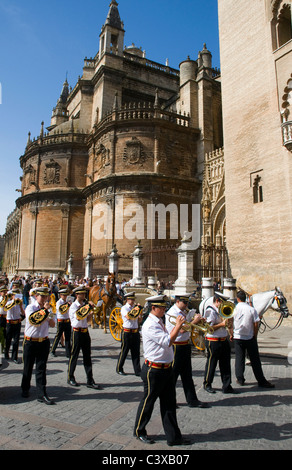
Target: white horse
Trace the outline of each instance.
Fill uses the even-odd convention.
[[[274,290],[253,294],[250,298],[247,294],[247,302],[250,302],[253,307],[255,308],[258,313],[260,318],[262,318],[264,313],[270,308],[276,311],[280,312],[282,318],[286,318],[290,315],[286,299],[283,293],[279,287],[275,287]],[[203,317],[207,307],[213,304],[213,297],[207,297],[209,298],[203,299],[199,306],[199,312]]]

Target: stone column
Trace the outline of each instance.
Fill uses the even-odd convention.
[[[228,296],[230,300],[235,300],[236,298],[236,279],[230,278],[224,278],[223,281],[223,294]]]
[[[91,279],[92,277],[92,273],[93,259],[91,251],[90,247],[87,255],[85,259],[85,279]]]
[[[202,278],[202,298],[204,299],[215,296],[214,295],[214,283],[213,278]]]
[[[109,273],[116,273],[116,276],[118,273],[118,266],[119,258],[118,251],[116,247],[116,244],[114,244],[110,254],[108,258],[109,258]]]
[[[175,294],[191,293],[197,289],[197,285],[193,278],[193,265],[194,261],[193,259],[195,250],[192,248],[192,244],[191,240],[184,237],[182,240],[180,247],[176,250],[178,254],[178,278],[175,282],[174,287]]]
[[[133,281],[133,285],[138,286],[144,286],[144,283],[142,277],[143,257],[141,241],[139,240],[138,239],[138,243],[135,247],[135,249],[133,253],[132,252],[133,264],[133,277],[132,275]]]

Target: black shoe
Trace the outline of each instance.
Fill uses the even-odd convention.
[[[117,371],[118,374],[121,375],[127,375],[122,369],[121,371]]]
[[[238,379],[237,378],[236,383],[242,386],[246,385],[245,384],[245,380],[243,379],[244,380]]]
[[[141,435],[137,437],[137,439],[146,444],[154,444],[155,442],[154,440],[150,438],[146,435]]]
[[[29,396],[29,391],[27,391],[23,390],[21,396],[24,398],[28,398]]]
[[[72,386],[78,387],[80,385],[74,380],[76,379],[71,379],[67,381],[68,384]]]
[[[204,387],[205,391],[209,392],[207,393],[212,393],[212,394],[216,393],[214,389],[213,389],[211,385],[207,385]]]
[[[181,438],[181,439],[176,440],[172,442],[167,442],[167,445],[170,446],[174,446],[187,445],[191,445],[191,440],[185,438]]]
[[[100,385],[94,383],[96,382],[93,381],[88,383],[87,384],[87,388],[91,388],[94,389],[99,390],[101,389]]]
[[[190,403],[187,405],[191,408],[208,408],[211,406],[207,403],[202,402],[199,400],[195,400]]]
[[[43,403],[45,403],[47,405],[54,405],[55,403],[54,401],[50,399],[47,395],[43,395],[43,396],[38,398],[37,401]]]
[[[226,394],[234,394],[238,393],[238,392],[234,390],[232,386],[230,386],[225,389],[223,389],[223,393]]]
[[[267,388],[272,389],[270,388],[275,388],[275,385],[270,383],[271,382],[266,381],[262,383],[259,383],[258,386],[262,388]]]
[[[55,352],[51,352],[50,355],[54,357],[58,357],[57,356]]]

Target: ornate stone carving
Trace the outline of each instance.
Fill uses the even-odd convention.
[[[141,142],[135,137],[132,137],[132,139],[126,142],[126,146],[124,149],[123,161],[127,164],[133,165],[138,164],[142,166],[145,161],[145,156]]]
[[[45,185],[50,184],[60,184],[60,170],[61,168],[59,164],[52,159],[50,159],[50,162],[45,164],[44,177],[44,183]]]

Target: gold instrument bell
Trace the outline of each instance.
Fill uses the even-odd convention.
[[[229,301],[225,301],[221,303],[219,308],[218,311],[220,316],[224,319],[229,319],[233,317],[235,308],[235,304],[233,302]]]

